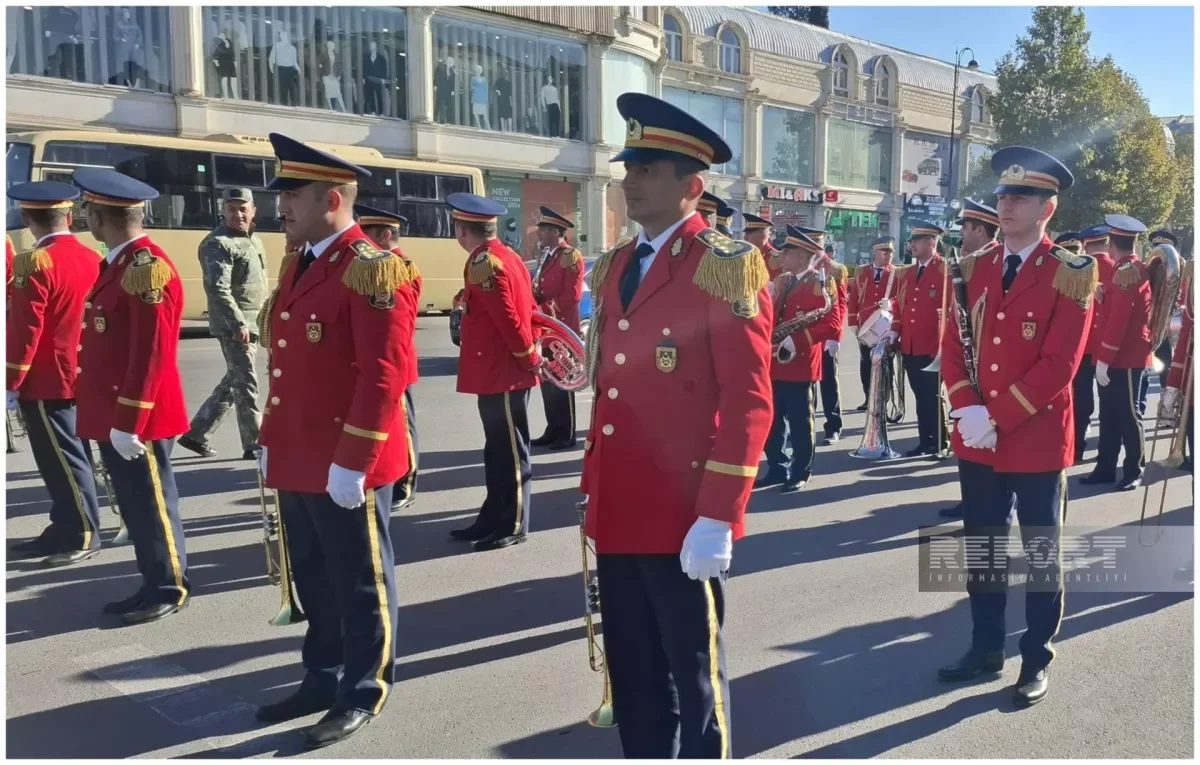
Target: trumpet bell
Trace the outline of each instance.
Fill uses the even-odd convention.
[[[922,369],[923,372],[934,373],[940,373],[941,350],[939,348],[938,352],[933,361],[926,367]]]
[[[611,702],[604,703],[588,717],[588,724],[594,727],[605,728],[616,727],[615,715],[613,707]]]

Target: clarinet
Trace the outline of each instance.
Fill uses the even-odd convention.
[[[978,363],[975,356],[973,333],[970,322],[967,287],[961,271],[960,263],[958,258],[953,258],[949,264],[955,299],[955,317],[959,338],[962,345],[964,364],[969,381],[977,395],[982,396],[980,389],[978,374]]]

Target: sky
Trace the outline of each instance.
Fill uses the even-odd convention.
[[[1094,56],[1112,55],[1116,64],[1137,80],[1155,116],[1192,115],[1194,106],[1194,24],[1193,7],[1139,6],[1083,6],[1091,36],[1089,52]],[[952,62],[957,48],[970,46],[982,70],[994,71],[996,62],[1013,47],[1016,39],[1024,34],[1031,21],[1031,8],[1018,6],[938,7],[833,6],[829,12],[832,30]]]

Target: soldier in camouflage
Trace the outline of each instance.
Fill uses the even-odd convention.
[[[244,188],[231,188],[223,193],[224,223],[211,232],[199,245],[199,255],[207,300],[210,331],[219,341],[228,371],[193,418],[188,433],[178,439],[179,445],[203,456],[216,455],[207,442],[231,408],[235,408],[244,459],[254,459],[256,452],[261,416],[257,403],[258,387],[255,366],[259,313],[268,294],[266,253],[262,241],[253,231],[255,208],[252,192]]]

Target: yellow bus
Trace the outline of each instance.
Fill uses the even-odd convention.
[[[277,214],[278,194],[264,189],[274,176],[274,162],[270,142],[264,137],[224,134],[195,139],[136,134],[81,131],[42,131],[7,134],[6,168],[8,185],[31,180],[69,181],[73,169],[84,166],[109,167],[147,183],[159,191],[160,197],[147,206],[146,227],[153,238],[173,259],[185,288],[185,320],[206,319],[207,304],[197,252],[201,239],[221,221],[221,192],[228,187],[246,187],[254,190],[257,213],[255,226],[267,249],[272,287],[284,252],[284,240]],[[318,147],[371,170],[371,177],[360,183],[358,202],[406,216],[409,230],[399,243],[404,253],[415,261],[423,277],[421,312],[450,311],[455,294],[462,288],[464,254],[456,242],[445,196],[454,192],[484,193],[482,175],[477,168],[384,157],[378,150],[365,147],[313,143]],[[32,235],[23,228],[11,202],[8,211],[10,233],[17,251],[33,247]],[[104,247],[88,234],[83,216],[75,214],[75,228],[84,242],[103,253]]]

